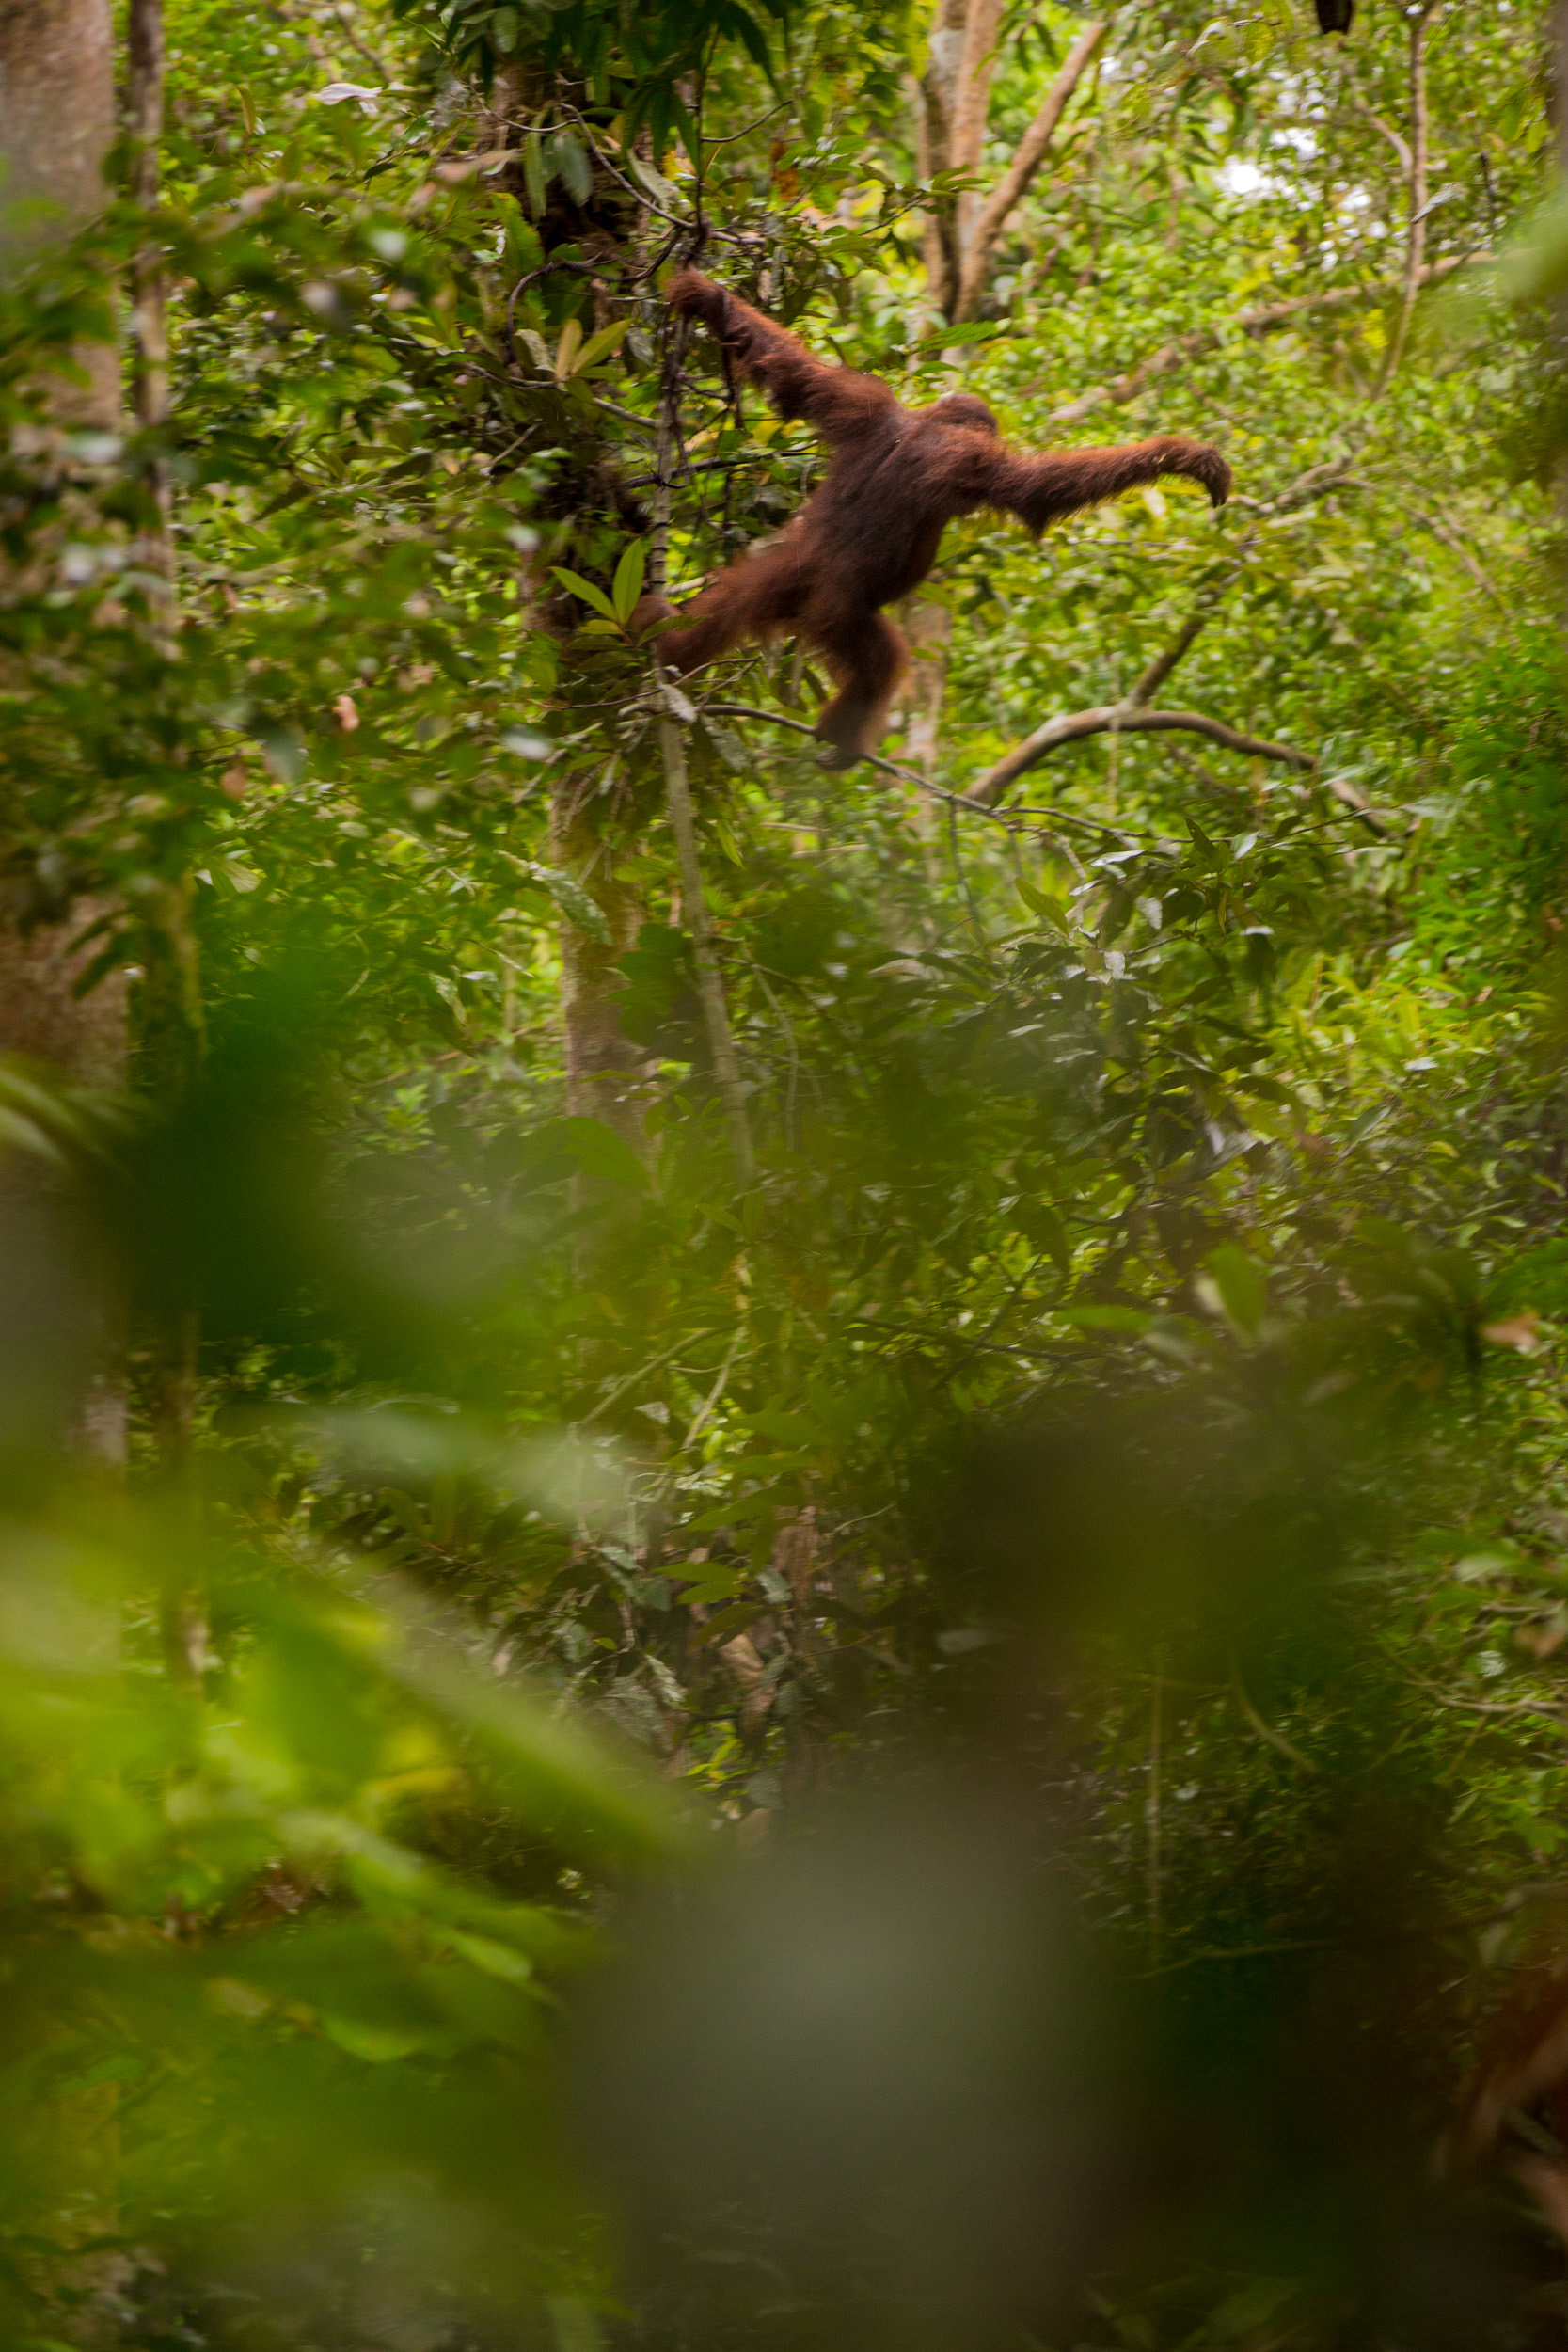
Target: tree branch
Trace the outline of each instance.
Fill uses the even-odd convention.
[[[970,787],[967,799],[980,806],[990,806],[1017,778],[1064,744],[1104,733],[1172,730],[1198,734],[1231,750],[1308,771],[1317,766],[1314,756],[1265,739],[1250,737],[1206,714],[1184,710],[1151,710],[1127,701],[1083,710],[1048,721]]]
[[[1103,37],[1108,20],[1099,19],[1087,25],[1073,44],[1046,98],[1021,142],[1011,165],[974,219],[962,257],[961,276],[953,315],[956,324],[972,318],[979,300],[994,246],[1005,224],[1036,178],[1067,106]]]
[[[1216,327],[1198,330],[1168,342],[1122,375],[1094,387],[1052,412],[1050,421],[1055,424],[1075,422],[1103,404],[1124,405],[1138,396],[1154,378],[1177,372],[1184,362],[1220,347],[1227,330]],[[1333,310],[1404,293],[1405,280],[1383,280],[1294,297],[1244,312],[1233,322],[1233,329],[1256,338],[1287,326],[1298,316],[1316,310]],[[1492,258],[1487,252],[1480,251],[1418,265],[1416,286],[1434,283],[1460,268]]]
[[[989,805],[1020,775],[1062,744],[1099,733],[1179,730],[1202,735],[1228,748],[1308,770],[1318,765],[1314,757],[1262,739],[1251,738],[1207,715],[1190,711],[1155,711],[1148,707],[1223,602],[1257,545],[1255,529],[1237,544],[1230,565],[1197,592],[1192,611],[1172,644],[1150,662],[1125,698],[1117,704],[1076,712],[1046,723],[971,787],[967,796],[972,804]],[[1257,510],[1263,515],[1283,515],[1342,485],[1354,459],[1344,458],[1308,469]]]

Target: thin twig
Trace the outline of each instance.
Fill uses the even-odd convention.
[[[1242,1680],[1239,1663],[1232,1662],[1232,1689],[1239,1707],[1249,1725],[1261,1740],[1301,1769],[1315,1774],[1321,1771],[1321,1767],[1293,1744],[1288,1737],[1267,1723],[1252,1701]]]
[[[163,258],[150,233],[158,204],[165,99],[165,50],[162,0],[132,0],[127,25],[129,74],[130,184],[133,198],[149,221],[148,235],[135,253],[132,267],[135,414],[142,428],[154,431],[166,421],[169,400],[169,364]],[[170,489],[166,466],[160,455],[152,463],[151,485],[159,520],[142,550],[147,568],[166,581],[172,580]]]
[[[688,1428],[678,1451],[682,1454],[689,1451],[708,1422],[721,1398],[745,1334],[745,1327],[737,1326],[713,1387],[702,1403]]]
[[[574,1430],[585,1428],[606,1411],[628,1390],[641,1381],[684,1347],[707,1335],[707,1327],[693,1332],[685,1333],[668,1347],[619,1381],[587,1412],[570,1425]]]
[[[345,0],[340,0],[333,12],[339,25],[352,44],[376,71],[389,89],[393,85],[395,77],[387,63],[362,36],[354,21],[354,11]]]
[[[1443,517],[1413,506],[1406,509],[1412,519],[1433,535],[1461,564],[1476,586],[1499,607],[1506,619],[1513,617],[1503,596],[1465,542],[1462,533]]]

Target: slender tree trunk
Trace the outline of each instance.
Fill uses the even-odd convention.
[[[164,0],[131,0],[127,23],[129,192],[149,217],[150,232],[133,263],[134,402],[137,422],[148,433],[163,427],[169,411],[169,373],[164,271],[152,227],[158,202],[165,100]],[[144,981],[139,993],[136,1073],[141,1090],[158,1104],[174,1106],[189,1096],[202,1075],[206,1042],[198,942],[191,923],[192,882],[188,874],[166,885],[148,914]],[[160,1466],[166,1479],[181,1483],[188,1477],[198,1383],[199,1320],[195,1309],[177,1299],[154,1301],[152,1409]],[[167,469],[159,456],[150,470],[155,516],[138,548],[144,570],[166,582],[157,627],[161,641],[170,652],[179,625],[171,534],[171,494]],[[177,1679],[198,1674],[206,1650],[206,1600],[181,1582],[165,1592],[165,1657]]]
[[[1401,364],[1423,273],[1428,177],[1428,111],[1426,88],[1426,43],[1429,27],[1442,5],[1442,0],[1428,0],[1408,18],[1408,97],[1410,134],[1407,151],[1407,229],[1405,261],[1401,297],[1385,357],[1370,398],[1381,399]]]
[[[562,1013],[569,1111],[600,1120],[639,1153],[646,1149],[640,1076],[643,1054],[620,1026],[619,995],[624,983],[616,966],[636,942],[643,913],[639,894],[614,872],[614,836],[597,812],[593,778],[580,775],[566,779],[551,798],[551,832],[553,862],[585,889],[602,913],[610,937],[601,942],[563,917],[561,928],[562,968]]]
[[[162,0],[131,0],[128,21],[128,127],[130,142],[130,194],[150,217],[156,212],[160,184],[160,153],[164,119],[165,52]],[[134,391],[136,418],[142,428],[155,430],[165,422],[168,412],[169,376],[165,280],[161,255],[150,236],[134,262],[132,323],[135,353]],[[150,550],[151,568],[171,578],[169,486],[166,469],[160,459],[154,466],[153,485],[160,520]]]
[[[953,127],[962,59],[968,0],[939,0],[930,34],[927,61],[918,90],[918,165],[922,178],[932,178],[953,169]],[[944,308],[947,284],[958,285],[955,207],[948,202],[927,216],[924,243],[924,257],[929,293],[939,308]]]
[[[940,760],[940,741],[951,635],[951,615],[945,607],[933,603],[911,602],[905,609],[904,627],[913,658],[907,691],[904,756],[927,782],[935,783]],[[941,874],[937,804],[929,794],[917,789],[911,794],[911,818],[918,837],[928,882],[937,883]]]
[[[690,937],[700,999],[716,1084],[725,1112],[738,1177],[749,1185],[755,1178],[755,1162],[744,1091],[703,881],[683,738],[674,716],[666,715],[659,721],[659,739],[665,776],[667,806],[676,845],[681,883],[683,918]],[[665,360],[658,416],[654,517],[647,579],[651,593],[662,596],[666,584],[673,476],[677,453],[677,405],[689,322],[676,321]],[[662,689],[668,682],[655,646],[655,674]]]

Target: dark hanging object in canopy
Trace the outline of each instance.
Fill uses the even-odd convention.
[[[1316,0],[1316,11],[1320,31],[1324,34],[1333,33],[1345,34],[1349,32],[1354,15],[1354,0]]]

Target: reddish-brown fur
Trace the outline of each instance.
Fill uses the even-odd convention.
[[[827,767],[847,768],[873,749],[908,656],[905,642],[879,609],[911,594],[930,574],[946,522],[986,507],[1013,512],[1036,533],[1056,519],[1172,472],[1202,484],[1217,506],[1229,494],[1230,469],[1216,448],[1171,436],[1114,449],[1082,449],[1040,456],[1009,453],[985,403],[967,393],[911,412],[880,379],[816,359],[796,337],[693,270],[675,278],[670,299],[679,313],[705,319],[731,359],[764,388],[784,418],[811,421],[833,451],[826,477],[774,544],[734,564],[683,610],[689,625],[661,637],[660,657],[682,674],[708,663],[744,640],[795,632],[821,653],[839,691],[816,723]],[[673,612],[663,599],[647,598],[639,615],[644,627]]]

